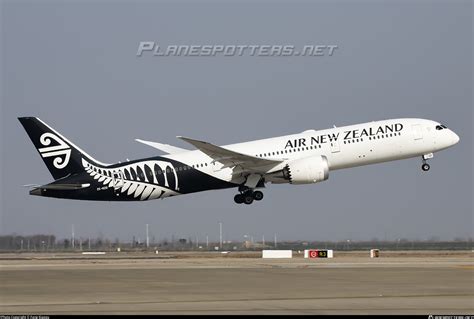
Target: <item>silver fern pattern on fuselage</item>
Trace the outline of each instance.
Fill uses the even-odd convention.
[[[148,200],[167,197],[180,194],[179,192],[178,176],[173,165],[169,162],[154,160],[148,160],[112,168],[97,167],[86,160],[82,157],[82,164],[86,172],[98,182],[110,188],[114,188],[118,196],[131,196],[138,200]]]

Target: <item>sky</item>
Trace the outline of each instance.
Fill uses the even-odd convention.
[[[102,236],[110,239],[131,240],[132,236],[145,238],[145,224],[149,224],[150,235],[158,240],[187,237],[215,241],[219,240],[219,221],[223,224],[224,240],[243,240],[248,236],[271,239],[276,233],[279,240],[326,240],[415,239],[473,237],[473,30],[471,1],[136,1],[1,1],[1,197],[0,234],[53,234],[60,238],[69,237],[73,223],[76,238]],[[421,158],[416,158],[331,172],[326,182],[309,185],[266,185],[264,200],[250,205],[238,205],[233,202],[234,189],[204,192],[160,200],[130,203],[78,201],[30,196],[24,184],[48,184],[52,178],[17,119],[21,116],[37,116],[100,161],[109,163],[164,154],[133,140],[139,138],[193,149],[175,136],[182,135],[222,145],[301,132],[308,129],[320,129],[392,118],[417,117],[439,121],[457,133],[461,139],[453,148],[435,154],[429,173],[421,172]],[[220,44],[233,45],[338,45],[332,56],[221,56],[201,57],[137,55],[139,41],[153,41],[163,46]]]

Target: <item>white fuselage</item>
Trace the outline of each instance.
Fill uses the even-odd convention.
[[[269,168],[267,174],[280,170],[289,162],[294,160],[312,156],[323,155],[327,158],[330,170],[334,170],[415,157],[426,155],[445,149],[457,143],[460,138],[450,129],[436,129],[440,124],[430,120],[411,118],[404,118],[370,122],[321,130],[308,130],[298,134],[270,138],[223,146],[224,148],[247,155],[269,159],[284,160],[282,164]],[[235,174],[232,168],[225,168],[221,169],[222,165],[215,161],[211,157],[198,150],[168,155],[164,157],[176,160],[222,180],[238,184],[243,183],[244,177]]]

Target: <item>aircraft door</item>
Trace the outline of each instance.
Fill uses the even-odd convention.
[[[340,152],[340,147],[339,142],[338,140],[334,140],[330,142],[331,152],[334,153]]]
[[[420,124],[415,124],[411,126],[413,127],[412,128],[414,140],[419,140],[423,139],[423,135],[422,128]]]
[[[117,170],[119,171],[113,171],[112,176],[113,180],[114,190],[120,189],[124,185],[123,174],[121,170]]]

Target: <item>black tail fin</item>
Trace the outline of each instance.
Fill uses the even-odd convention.
[[[39,119],[34,117],[20,117],[19,120],[23,126],[46,165],[55,180],[62,178],[71,174],[78,173],[83,171],[82,159],[87,158],[89,162],[99,166],[102,166],[106,164],[99,163],[86,153],[72,143],[45,123]]]

